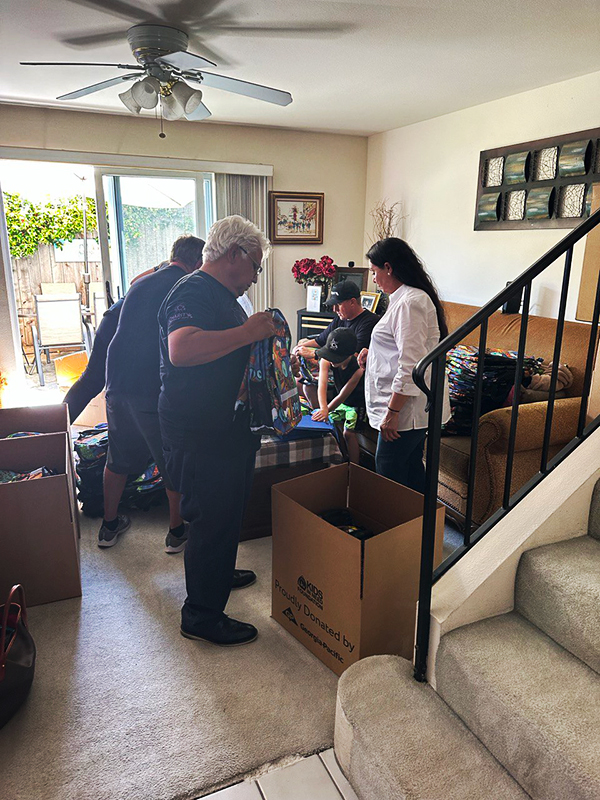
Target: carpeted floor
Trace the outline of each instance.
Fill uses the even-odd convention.
[[[270,538],[240,544],[239,566],[256,570],[260,578],[254,586],[232,593],[227,613],[257,625],[261,634],[256,642],[239,648],[219,648],[186,640],[179,635],[179,610],[184,597],[182,554],[168,556],[162,551],[167,519],[163,509],[134,513],[132,527],[112,550],[100,550],[96,544],[98,521],[83,518],[81,547],[84,597],[30,608],[30,626],[38,647],[37,674],[29,701],[16,717],[0,732],[0,797],[10,800],[188,800],[228,784],[267,763],[292,755],[309,753],[332,746],[337,677],[270,618]]]

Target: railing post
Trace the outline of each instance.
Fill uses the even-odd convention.
[[[600,275],[599,275],[596,288],[596,293],[591,326],[586,363],[586,367],[582,392],[582,398],[577,433],[577,438],[581,438],[585,427],[585,423],[586,419],[594,365],[594,361],[598,332],[598,325],[600,318]]]
[[[488,326],[488,318],[481,323],[480,332],[476,378],[476,386],[473,407],[473,414],[469,458],[467,497],[465,515],[464,544],[467,548],[470,543],[474,497],[479,426],[479,421],[481,410],[481,404],[483,384],[483,375],[485,360],[486,343]]]
[[[510,504],[512,477],[519,409],[520,391],[522,380],[523,365],[528,323],[528,318],[532,286],[530,281],[525,287],[522,311],[521,324],[514,383],[513,398],[505,474],[505,480],[503,498],[503,508],[508,509]]]
[[[445,368],[445,353],[441,353],[431,365],[431,385],[427,447],[426,472],[426,486],[424,498],[419,593],[415,655],[415,666],[414,675],[417,681],[426,681],[427,660],[429,641],[431,598],[434,559],[440,443],[443,407]]]
[[[540,473],[548,472],[547,466],[550,444],[557,379],[564,327],[565,316],[573,253],[572,245],[566,252],[565,264],[563,274],[563,279],[557,321],[550,385],[548,401],[540,467]]]

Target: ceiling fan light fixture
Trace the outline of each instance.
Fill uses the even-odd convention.
[[[183,118],[185,113],[183,107],[172,93],[167,95],[161,95],[161,100],[162,112],[165,119],[171,121],[179,120]]]
[[[147,76],[141,80],[134,83],[131,89],[131,93],[134,100],[141,108],[151,109],[157,106],[160,89],[160,82],[155,78],[151,76]]]
[[[172,89],[172,94],[183,109],[184,114],[192,114],[198,107],[202,99],[202,92],[191,87],[183,81],[179,80]]]
[[[131,88],[120,94],[118,96],[121,101],[126,107],[130,111],[136,114],[140,114],[142,108],[137,102],[133,96],[132,90]]]

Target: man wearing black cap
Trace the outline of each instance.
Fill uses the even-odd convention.
[[[375,313],[362,308],[360,300],[360,289],[355,283],[349,280],[345,280],[333,286],[331,293],[325,304],[336,312],[336,317],[325,330],[312,339],[301,339],[293,350],[294,354],[311,359],[315,358],[315,349],[324,347],[330,333],[340,327],[349,328],[355,333],[357,341],[356,352],[360,352],[363,347],[369,348],[372,330],[380,319]],[[304,384],[303,389],[306,397],[314,408],[319,408],[316,385]]]

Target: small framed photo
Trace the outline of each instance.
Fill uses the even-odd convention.
[[[361,291],[361,305],[363,308],[372,312],[375,312],[380,297],[380,293],[375,292]]]
[[[323,219],[324,193],[283,192],[269,191],[269,234],[272,244],[323,244]]]
[[[321,301],[322,287],[318,284],[313,286],[307,286],[307,299],[306,310],[312,312],[319,312],[321,307]]]
[[[361,292],[367,290],[369,269],[365,267],[337,267],[334,282],[338,283],[346,280],[350,280],[357,285]]]

